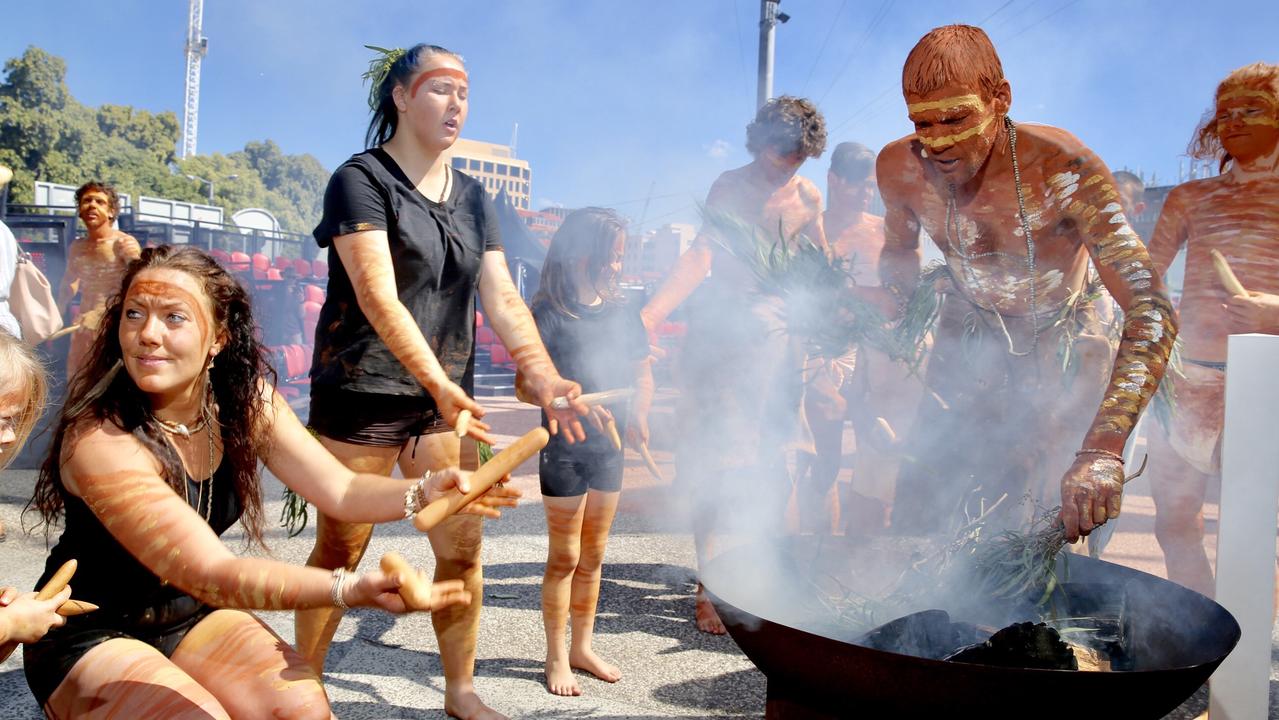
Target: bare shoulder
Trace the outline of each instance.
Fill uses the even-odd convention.
[[[1074,135],[1065,129],[1036,123],[1017,123],[1016,128],[1018,154],[1030,158],[1040,158],[1045,159],[1060,158],[1065,161],[1076,165],[1087,164],[1092,165],[1100,162],[1096,154]]]
[[[808,178],[801,176],[796,176],[798,182],[796,188],[800,198],[807,205],[813,207],[820,207],[822,198],[821,192],[813,181]]]
[[[877,156],[876,165],[876,181],[882,193],[895,198],[908,194],[908,189],[918,184],[922,179],[922,170],[918,156],[918,143],[913,134],[891,142],[884,147]]]
[[[61,453],[64,484],[74,491],[77,480],[93,475],[125,471],[160,471],[159,461],[137,438],[108,420],[92,420],[74,424],[66,430]]]
[[[1164,207],[1173,206],[1184,206],[1196,204],[1208,196],[1224,188],[1227,184],[1225,175],[1191,180],[1178,185],[1171,190],[1165,200]]]

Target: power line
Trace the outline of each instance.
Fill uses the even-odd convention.
[[[1021,35],[1068,8],[1078,3],[1080,0],[1070,0],[1047,15],[1044,16],[1027,26],[1023,28],[1008,39],[1010,41]]]
[[[862,46],[886,16],[894,0],[885,0],[856,44],[838,73],[826,90],[816,101],[819,105],[840,80],[851,65],[852,61]]]
[[[809,72],[801,88],[800,95],[803,95],[808,83],[811,79],[825,49],[837,25],[838,20],[842,14],[848,0],[843,0],[836,14],[832,20],[826,36],[815,57]]]
[[[978,27],[983,25],[1001,12],[1015,2],[1015,0],[1008,0],[1006,2],[993,12],[976,24]]]

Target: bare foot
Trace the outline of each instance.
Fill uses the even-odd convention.
[[[619,669],[603,660],[591,650],[578,651],[573,649],[570,653],[570,663],[571,667],[585,671],[606,682],[612,683],[617,681],[622,677]]]
[[[696,600],[695,619],[698,630],[709,634],[722,635],[726,633],[726,629],[712,604],[705,594],[703,586],[699,583],[696,592]]]
[[[547,659],[545,666],[545,676],[547,688],[550,693],[561,696],[581,696],[581,690],[569,663],[563,660],[555,660]]]
[[[446,688],[444,707],[445,712],[449,717],[461,720],[510,720],[506,716],[494,711],[483,703],[472,687],[464,691],[454,691]]]

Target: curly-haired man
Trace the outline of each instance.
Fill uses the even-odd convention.
[[[703,283],[697,302],[688,309],[689,327],[681,371],[680,429],[676,451],[677,474],[696,499],[694,529],[700,563],[708,558],[711,533],[725,529],[726,514],[719,513],[729,496],[762,498],[763,516],[752,517],[739,506],[733,508],[736,522],[758,529],[776,526],[782,518],[790,486],[785,473],[784,451],[799,429],[802,357],[784,332],[777,307],[753,291],[756,285],[750,269],[720,246],[708,221],[641,314],[650,332]],[[819,157],[826,145],[825,121],[811,101],[784,95],[765,104],[747,127],[747,148],[755,158],[745,166],[724,172],[711,186],[705,205],[708,212],[722,213],[788,242],[802,235],[825,249],[821,195],[813,182],[796,174],[805,159]],[[721,634],[725,628],[698,584],[696,619],[700,631]]]

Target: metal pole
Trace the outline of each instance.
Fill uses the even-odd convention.
[[[761,0],[761,9],[759,47],[757,97],[757,109],[761,107],[772,97],[774,54],[774,43],[776,20],[776,11],[779,0]]]

